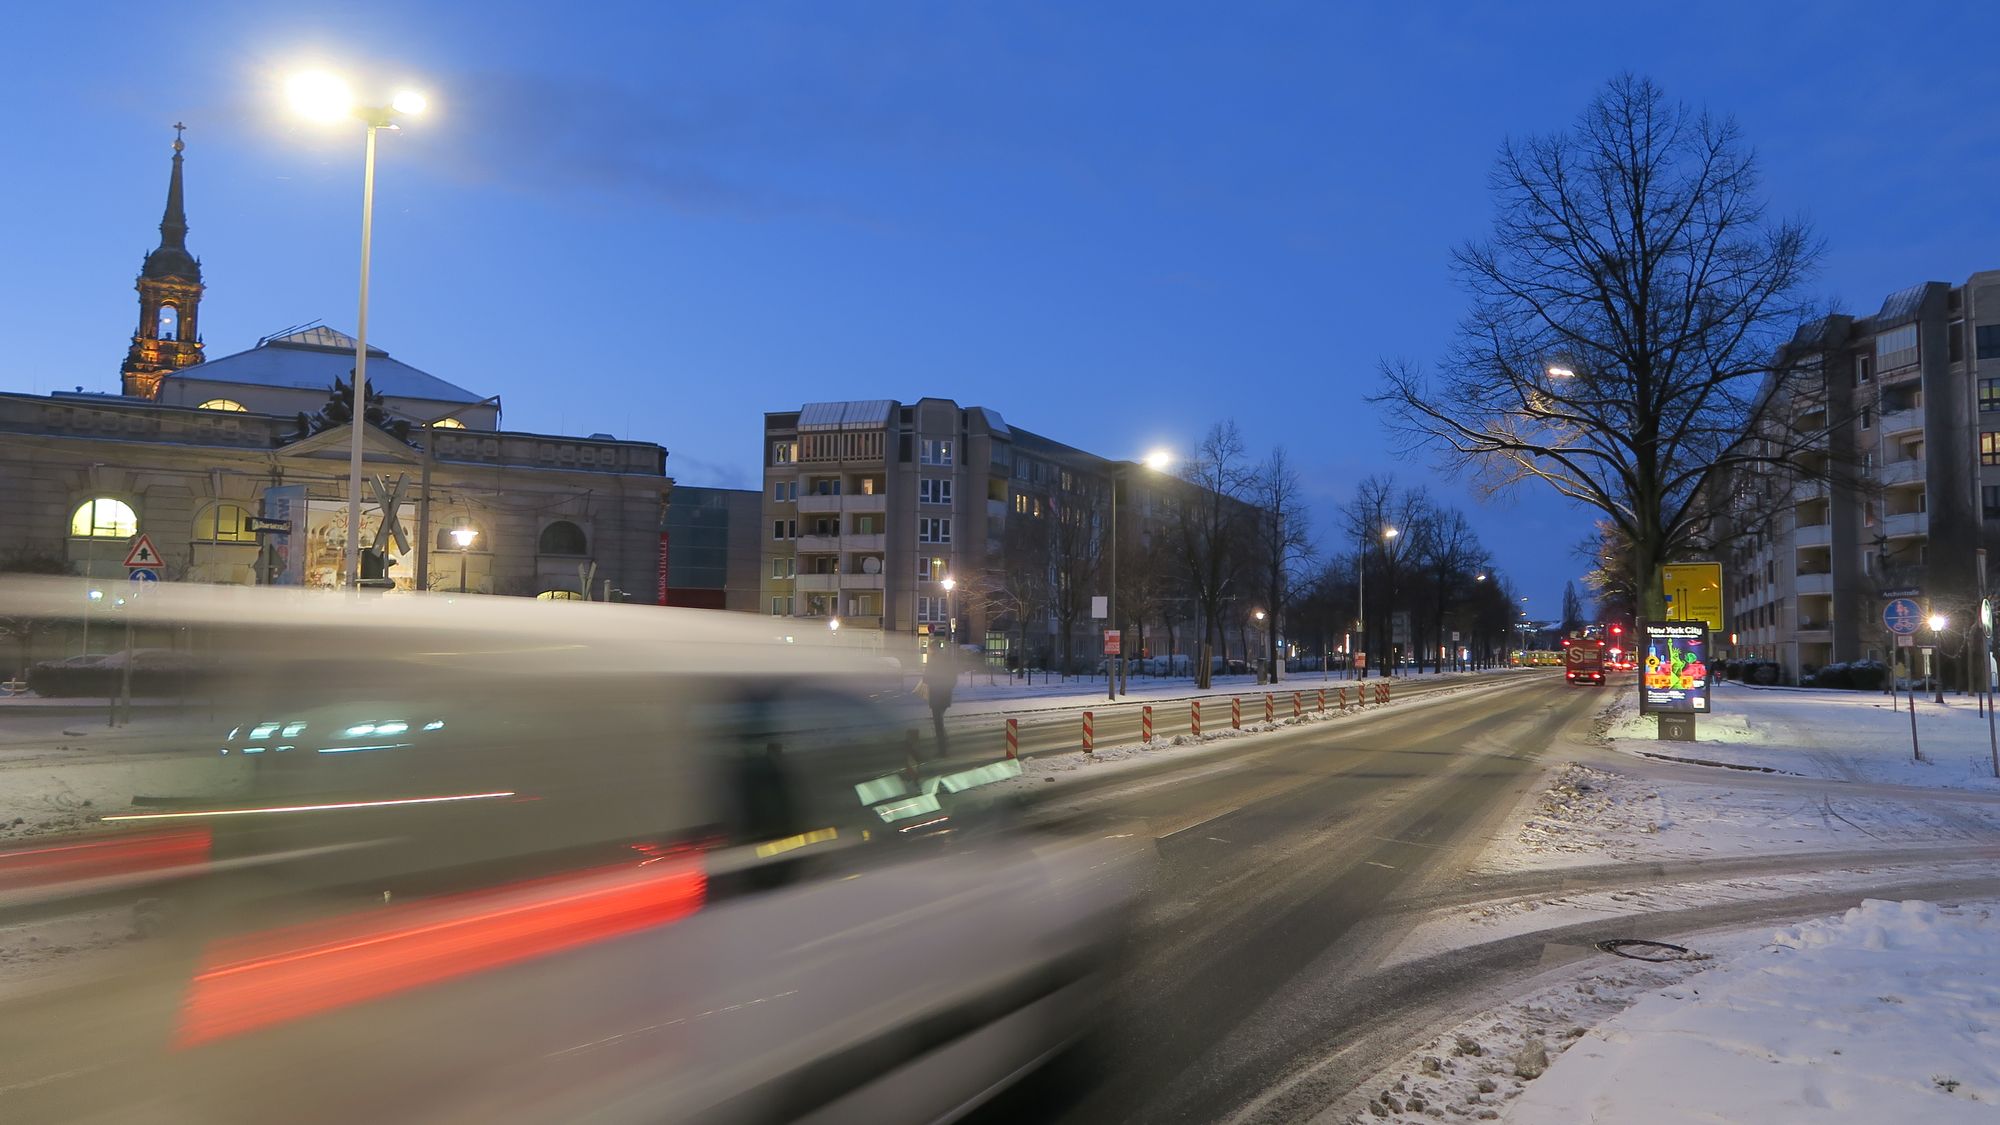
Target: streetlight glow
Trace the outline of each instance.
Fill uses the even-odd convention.
[[[956,585],[956,579],[948,576],[941,581],[941,586],[948,593],[954,590]]]
[[[1396,537],[1400,534],[1399,530],[1393,527],[1384,527],[1382,534],[1385,541]]]
[[[829,618],[828,627],[830,631],[837,632],[841,625],[840,619],[837,617]]]
[[[409,116],[419,115],[426,111],[428,105],[427,98],[422,93],[412,90],[404,90],[395,94],[390,105],[398,113]]]
[[[1254,611],[1254,619],[1260,622],[1266,619],[1266,612],[1259,608],[1258,610]]]
[[[1552,365],[1546,368],[1546,373],[1549,377],[1558,379],[1571,378],[1575,376],[1574,370],[1566,366]]]
[[[450,536],[454,543],[462,550],[469,549],[479,534],[477,530],[469,526],[461,526],[451,529]]]
[[[1928,625],[1933,632],[1940,632],[1949,625],[1949,620],[1947,616],[1940,614],[1932,614],[1928,620]]]
[[[1163,472],[1170,468],[1174,460],[1171,453],[1163,449],[1157,449],[1147,453],[1143,459],[1143,463],[1147,468],[1157,472]]]
[[[308,119],[324,123],[336,122],[350,115],[354,107],[353,95],[345,82],[336,76],[323,71],[307,71],[295,75],[287,81],[287,96],[295,111]]]

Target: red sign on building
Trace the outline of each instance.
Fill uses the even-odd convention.
[[[668,605],[669,583],[669,533],[663,530],[659,537],[657,604],[663,606]]]

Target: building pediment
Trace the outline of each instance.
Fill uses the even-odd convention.
[[[351,424],[342,424],[281,447],[276,453],[280,458],[325,460],[349,458],[351,448]],[[363,431],[363,459],[370,461],[386,461],[405,464],[419,464],[422,460],[422,452],[371,426]]]

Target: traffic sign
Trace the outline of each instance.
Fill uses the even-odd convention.
[[[128,573],[130,580],[135,583],[144,585],[157,583],[160,579],[158,569],[139,567],[134,567]]]
[[[150,540],[149,536],[143,533],[137,536],[123,564],[129,568],[145,568],[157,571],[162,565],[162,561]]]
[[[1911,635],[1917,632],[1921,623],[1921,609],[1915,601],[1909,598],[1897,598],[1887,603],[1883,610],[1883,620],[1886,628],[1893,633],[1900,635]]]
[[[288,519],[281,519],[256,516],[248,516],[245,521],[245,530],[254,533],[289,533],[292,529],[292,521]]]

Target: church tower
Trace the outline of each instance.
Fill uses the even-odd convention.
[[[135,286],[140,296],[140,320],[121,371],[123,395],[157,399],[161,379],[171,372],[203,362],[203,348],[198,329],[198,307],[203,291],[199,261],[186,250],[187,223],[184,210],[182,169],[183,125],[176,124],[170,181],[159,246],[146,256]]]

